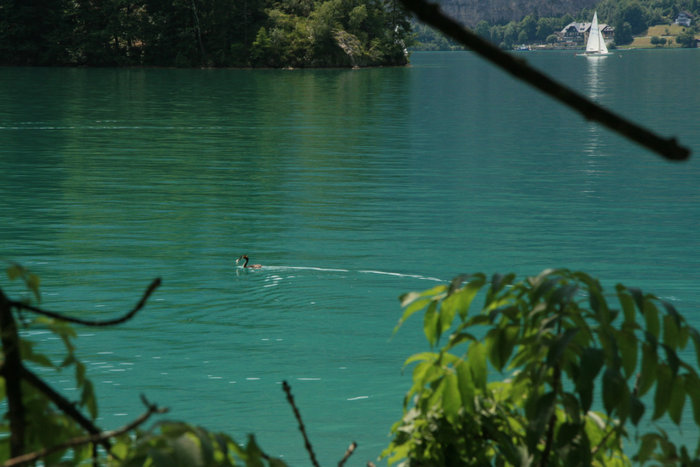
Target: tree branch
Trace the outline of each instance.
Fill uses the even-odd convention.
[[[301,432],[305,443],[305,447],[310,456],[312,464],[316,467],[320,467],[318,461],[317,461],[311,444],[309,440],[300,414],[295,404],[293,397],[291,393],[291,389],[287,382],[288,381],[283,381],[283,389],[287,395],[287,399],[292,408],[299,425],[299,429]]]
[[[16,456],[23,453],[26,426],[24,405],[22,400],[21,379],[23,367],[20,352],[20,343],[15,320],[12,313],[12,303],[0,290],[0,337],[4,359],[2,366],[2,375],[5,380],[5,390],[7,399],[10,431],[10,456]]]
[[[670,160],[679,161],[689,159],[690,150],[677,144],[675,138],[665,139],[646,129],[608,110],[557,82],[548,76],[530,66],[523,60],[503,51],[464,27],[453,19],[443,14],[438,5],[429,3],[425,0],[401,0],[403,4],[423,22],[435,28],[469,48],[484,58],[520,80],[527,83],[578,112],[586,119],[596,121],[627,138],[628,138]]]
[[[28,369],[26,367],[22,367],[21,377],[41,392],[59,408],[63,412],[74,420],[84,429],[93,436],[98,434],[102,431],[97,427],[78,410],[73,403],[69,401],[41,379]],[[101,442],[107,451],[112,448],[107,439]]]
[[[168,412],[168,408],[160,408],[155,405],[151,404],[142,396],[142,400],[147,408],[146,412],[130,423],[116,430],[101,432],[86,436],[75,438],[58,445],[35,452],[11,458],[3,464],[3,467],[12,467],[36,461],[58,451],[69,448],[73,448],[91,443],[95,444],[99,443],[103,444],[110,439],[131,431],[147,421],[153,414],[160,414]]]
[[[155,278],[146,290],[140,300],[133,309],[121,317],[109,320],[99,321],[101,320],[85,320],[68,316],[55,312],[45,310],[31,305],[16,301],[11,301],[11,306],[21,309],[30,311],[41,315],[46,316],[64,321],[93,327],[108,326],[120,324],[129,320],[144,306],[149,297],[162,282],[160,278]]]
[[[345,454],[339,463],[338,462],[338,467],[343,467],[345,463],[348,459],[353,453],[357,447],[357,443],[353,442],[347,449]]]

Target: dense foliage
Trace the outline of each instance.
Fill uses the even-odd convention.
[[[586,274],[564,270],[550,270],[517,283],[513,275],[495,276],[489,281],[483,274],[456,278],[449,286],[441,285],[421,293],[410,293],[401,298],[406,310],[399,324],[424,308],[424,332],[432,350],[409,357],[405,364],[414,364],[413,385],[406,396],[404,417],[393,427],[394,440],[385,452],[391,462],[406,459],[410,465],[622,466],[651,461],[661,465],[700,465],[700,444],[691,452],[684,446],[679,447],[663,428],[678,425],[691,403],[695,426],[700,425],[700,377],[697,371],[697,360],[700,356],[700,334],[667,302],[633,288],[617,285],[613,296],[617,303],[610,302],[599,282]],[[484,305],[473,311],[472,304],[481,295]],[[447,338],[441,348],[435,349],[443,335]],[[694,430],[690,435],[697,444],[699,434]],[[692,365],[682,358],[692,355]]]
[[[402,65],[407,63],[405,49],[410,38],[410,24],[399,0],[40,0],[0,0],[0,65],[170,66],[199,66],[216,67],[239,66],[299,67]]]

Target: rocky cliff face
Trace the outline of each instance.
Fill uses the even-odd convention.
[[[469,27],[474,27],[480,20],[486,20],[489,24],[506,23],[510,21],[519,21],[529,14],[535,14],[539,17],[555,17],[577,13],[584,8],[589,8],[596,4],[596,0],[437,0],[443,11]]]

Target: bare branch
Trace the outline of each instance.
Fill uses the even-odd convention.
[[[11,303],[15,308],[31,311],[35,313],[64,321],[93,327],[108,326],[120,324],[129,320],[144,306],[149,297],[162,282],[160,278],[155,278],[146,290],[140,300],[133,309],[121,317],[114,319],[101,321],[99,320],[86,320],[67,316],[60,313],[44,310],[21,302],[13,301]]]
[[[287,399],[292,408],[299,425],[299,428],[302,434],[305,443],[305,447],[310,456],[312,464],[316,467],[320,467],[318,461],[317,461],[311,444],[309,440],[300,414],[295,404],[293,397],[291,393],[291,389],[287,382],[283,380],[283,389],[287,395]]]
[[[689,159],[690,150],[677,144],[675,138],[665,139],[646,129],[606,109],[559,83],[543,73],[529,66],[525,61],[505,52],[483,39],[440,11],[439,6],[423,0],[401,0],[403,4],[421,20],[469,48],[484,58],[520,80],[525,82],[580,113],[586,119],[596,121],[627,138],[628,138],[670,160],[679,161]]]
[[[142,396],[142,400],[147,407],[147,411],[137,418],[128,424],[118,429],[76,438],[67,441],[61,444],[35,452],[15,457],[10,459],[3,464],[3,467],[12,467],[36,461],[56,452],[69,448],[73,448],[87,444],[91,444],[103,443],[110,439],[131,431],[147,421],[153,414],[160,414],[168,412],[168,408],[160,408],[155,405],[151,404]]]
[[[10,431],[10,456],[16,456],[22,454],[24,450],[24,443],[26,424],[24,407],[22,398],[21,381],[23,366],[20,353],[20,341],[17,330],[17,326],[12,311],[12,304],[1,290],[0,293],[0,338],[2,345],[2,351],[4,358],[2,366],[2,376],[5,381],[5,389],[7,400]]]
[[[353,442],[348,448],[344,456],[338,464],[338,467],[343,467],[343,466],[348,459],[353,453],[357,447],[357,443]]]

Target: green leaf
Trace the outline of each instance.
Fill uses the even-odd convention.
[[[424,298],[412,303],[409,307],[405,309],[403,314],[394,329],[393,333],[395,334],[404,322],[413,314],[422,309],[430,303],[432,302],[432,298]]]
[[[6,270],[8,278],[12,281],[20,277],[24,274],[24,270],[23,267],[18,264],[10,264],[12,265],[8,266]]]
[[[659,338],[660,324],[658,307],[650,300],[644,300],[643,311],[646,324],[646,330],[650,333],[657,339]]]
[[[619,405],[622,400],[624,392],[627,388],[624,379],[620,373],[612,368],[608,368],[603,375],[603,400],[604,408],[609,416],[615,409],[619,409]]]
[[[580,423],[581,419],[582,410],[578,399],[572,394],[567,392],[562,395],[562,404],[566,413],[570,420],[577,424]]]
[[[474,384],[480,390],[485,391],[487,384],[488,373],[487,362],[486,349],[484,345],[478,342],[471,344],[467,353],[467,360]]]
[[[583,411],[586,412],[591,409],[593,394],[594,382],[603,366],[604,360],[604,354],[602,350],[595,348],[586,348],[581,356],[579,370],[576,382],[576,390],[580,397]]]
[[[515,325],[508,325],[506,326],[493,329],[488,334],[486,340],[487,346],[489,350],[489,359],[492,365],[499,371],[503,369],[511,355],[517,340],[520,331],[520,327]]]
[[[589,288],[589,304],[591,308],[594,312],[598,320],[601,324],[608,325],[612,320],[608,306],[606,301],[604,297],[600,291],[596,288]]]
[[[85,365],[80,362],[76,360],[75,362],[76,372],[76,380],[78,387],[83,386],[83,385],[85,381],[85,374],[86,370]]]
[[[26,282],[27,286],[33,293],[37,301],[40,302],[41,300],[39,288],[40,281],[39,277],[33,274],[28,274],[26,278]]]
[[[672,384],[674,379],[670,367],[664,363],[658,366],[657,373],[657,377],[656,390],[654,398],[654,412],[653,410],[652,420],[655,420],[659,418],[667,411],[670,401],[672,389]]]
[[[692,373],[684,375],[685,381],[684,387],[685,387],[687,394],[691,399],[694,421],[696,426],[700,426],[700,378],[698,378],[697,374]]]
[[[83,387],[81,398],[81,405],[86,407],[92,419],[95,420],[98,414],[97,401],[94,393],[94,389],[91,381],[86,379],[84,382]]]
[[[490,292],[494,293],[494,294],[498,292],[507,285],[511,283],[515,277],[515,274],[511,273],[505,275],[497,274],[492,275],[491,288]]]
[[[476,388],[474,382],[470,365],[467,361],[462,361],[457,364],[455,368],[457,375],[458,388],[463,405],[468,412],[472,412],[474,408],[474,403],[473,403],[476,392]]]
[[[448,286],[442,285],[437,286],[422,292],[411,292],[400,296],[399,299],[402,307],[406,307],[403,314],[393,331],[394,335],[404,322],[412,315],[442,297],[439,296],[444,294]]]
[[[537,399],[536,406],[536,417],[534,421],[534,426],[531,424],[532,429],[539,439],[541,438],[554,412],[556,403],[556,393],[553,391],[546,393]]]
[[[680,341],[679,336],[680,332],[678,324],[678,320],[672,316],[667,314],[663,319],[663,342],[668,346],[673,349],[677,349],[680,345]]]
[[[452,297],[448,297],[443,300],[440,307],[438,323],[438,331],[440,335],[447,331],[452,325],[457,309],[455,301],[449,299]]]
[[[696,353],[696,364],[700,365],[700,331],[699,333],[697,329],[691,327],[690,329],[689,327],[689,332],[690,336],[693,341]]]
[[[625,319],[625,323],[636,323],[636,314],[634,306],[634,300],[629,294],[625,292],[624,288],[620,288],[618,285],[618,301],[622,307]]]
[[[658,435],[654,433],[649,433],[642,436],[640,447],[636,456],[635,455],[635,460],[641,465],[652,458],[652,455],[656,448],[658,441]]]
[[[614,332],[614,334],[622,362],[622,366],[626,377],[628,378],[632,376],[637,368],[638,350],[637,345],[638,341],[634,333],[625,330]]]
[[[632,396],[631,399],[630,417],[633,424],[636,426],[639,422],[644,413],[645,409],[645,405],[636,397]]]
[[[484,280],[482,277],[481,280],[475,280],[470,282],[463,288],[445,300],[451,300],[454,302],[454,306],[462,320],[465,320],[472,302],[476,295],[484,284]]]
[[[552,366],[560,362],[562,356],[570,342],[575,337],[579,330],[576,328],[572,328],[556,336],[553,342],[550,346],[547,357],[547,365]]]
[[[672,421],[677,425],[679,425],[682,417],[683,408],[685,403],[686,391],[685,389],[684,378],[680,376],[676,376],[673,380],[671,387],[671,391],[668,409],[669,415]]]
[[[438,322],[439,316],[437,312],[437,302],[433,301],[429,305],[424,317],[424,333],[431,347],[435,346],[441,334],[438,328]]]
[[[454,421],[458,417],[460,408],[462,407],[462,401],[459,389],[458,377],[453,373],[447,373],[440,383],[444,385],[442,400],[442,407],[446,416],[447,416],[448,420]]]
[[[403,366],[404,368],[410,364],[417,361],[427,361],[432,362],[438,359],[439,354],[432,352],[424,352],[415,354],[406,359]]]
[[[556,303],[562,306],[568,306],[570,302],[572,302],[574,297],[579,290],[579,286],[576,284],[566,284],[554,290],[549,300],[552,303]]]
[[[655,347],[645,341],[642,346],[642,364],[639,379],[637,384],[638,388],[638,394],[641,398],[650,389],[656,380],[658,364],[658,356]]]

